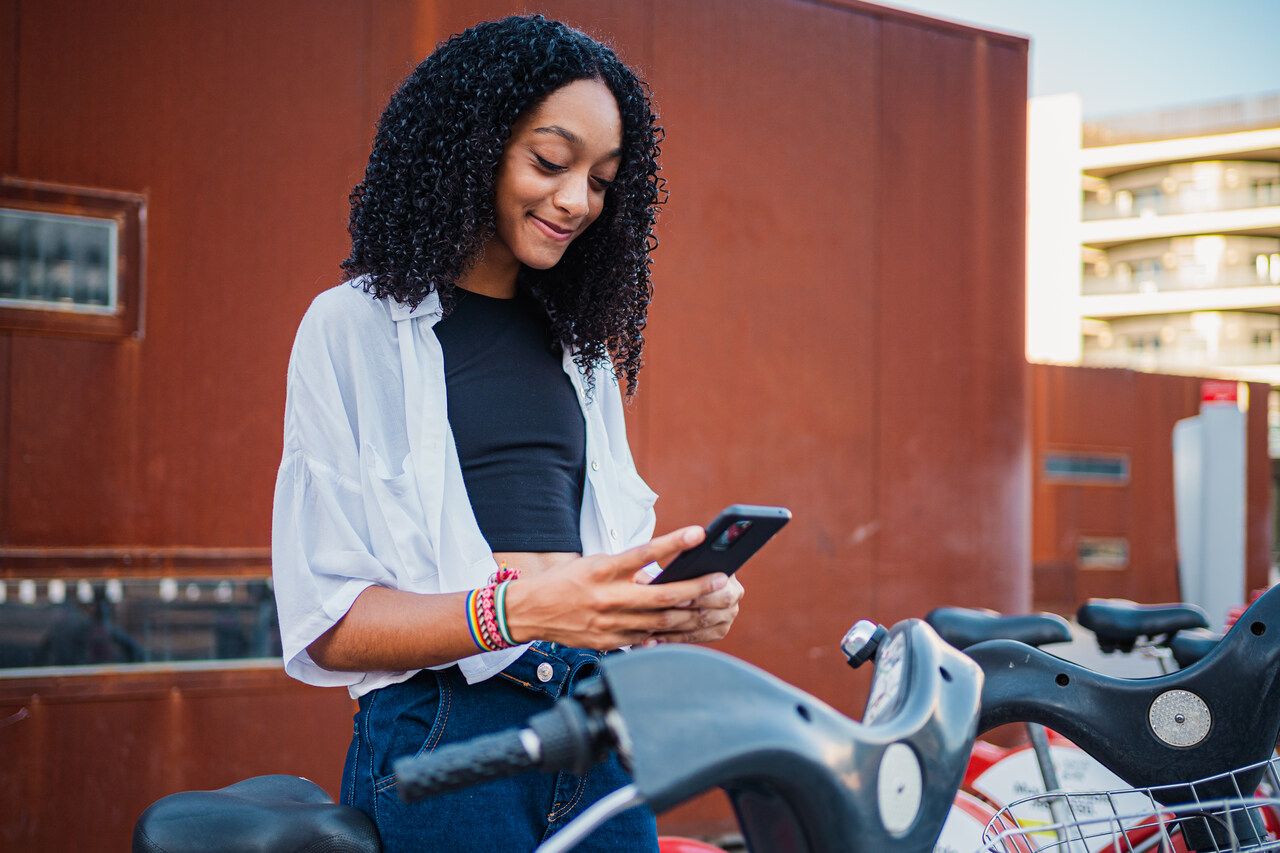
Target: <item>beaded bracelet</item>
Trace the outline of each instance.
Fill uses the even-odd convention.
[[[495,651],[519,645],[511,635],[506,616],[506,593],[508,584],[519,577],[519,570],[509,569],[504,561],[491,578],[488,586],[469,591],[466,602],[468,625],[473,642],[483,651]]]

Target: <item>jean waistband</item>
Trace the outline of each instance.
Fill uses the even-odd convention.
[[[578,649],[544,641],[536,641],[518,658],[497,675],[501,678],[530,690],[543,693],[554,699],[566,694],[582,679],[594,674],[606,653],[595,650]]]

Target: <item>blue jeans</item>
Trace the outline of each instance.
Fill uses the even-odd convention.
[[[530,716],[545,710],[598,668],[601,653],[537,642],[503,672],[483,682],[469,686],[458,669],[424,670],[405,682],[381,688],[361,697],[343,774],[341,800],[369,814],[378,829],[384,851],[530,851],[603,796],[632,781],[614,755],[580,777],[564,771],[554,775],[536,771],[407,804],[400,800],[391,766],[395,759],[428,753],[444,744],[464,741],[478,735],[523,725]],[[576,851],[657,851],[655,817],[642,805],[612,818],[579,845]]]

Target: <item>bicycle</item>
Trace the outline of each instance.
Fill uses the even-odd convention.
[[[907,620],[889,631],[861,622],[841,642],[850,656],[879,657],[863,722],[855,722],[812,696],[748,664],[709,649],[672,645],[605,658],[599,676],[529,721],[527,727],[454,744],[397,765],[401,795],[413,799],[533,768],[581,773],[613,748],[623,753],[636,782],[598,802],[541,847],[548,853],[567,849],[614,813],[643,801],[660,811],[717,785],[726,789],[751,850],[825,851],[839,849],[924,851],[932,849],[961,780],[976,729],[982,676],[976,664],[942,640],[921,620]],[[376,835],[362,812],[329,802],[318,788],[296,803],[255,798],[273,783],[253,780],[238,802],[216,792],[187,792],[162,799],[141,816],[134,834],[152,845],[140,850],[271,849],[278,838],[298,849],[323,842],[326,850],[376,851]],[[274,777],[287,798],[305,787],[292,777]]]
[[[1062,732],[1125,782],[1126,787],[1097,792],[1046,793],[1006,807],[990,829],[995,835],[1035,841],[1035,831],[1009,822],[1024,820],[1027,805],[1042,810],[1055,800],[1072,813],[1070,819],[1053,822],[1058,829],[1109,820],[1115,849],[1137,849],[1140,843],[1169,846],[1165,838],[1179,838],[1188,850],[1273,849],[1271,800],[1253,796],[1264,778],[1279,791],[1276,762],[1272,755],[1280,723],[1280,592],[1275,588],[1258,599],[1202,659],[1185,669],[1149,678],[1129,679],[1103,675],[1021,644],[1000,640],[975,645],[967,652],[985,671],[980,731],[1008,722],[1037,722]],[[1093,840],[1080,831],[1068,840],[1059,836],[1050,843],[1061,849],[1086,849]],[[1135,824],[1131,816],[1145,810],[1147,815]]]

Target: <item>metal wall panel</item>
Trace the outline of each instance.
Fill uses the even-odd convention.
[[[82,676],[0,681],[0,751],[6,757],[0,772],[0,800],[6,804],[0,819],[0,849],[42,851],[128,849],[134,820],[152,801],[178,790],[218,788],[253,775],[284,772],[308,777],[336,795],[347,741],[355,706],[341,690],[317,690],[294,681],[275,669],[222,672],[153,673]]]
[[[608,37],[652,84],[668,135],[662,163],[673,195],[660,220],[648,362],[629,420],[640,470],[660,493],[660,529],[708,519],[727,502],[786,503],[796,520],[742,575],[748,591],[739,625],[722,646],[854,713],[866,682],[847,673],[833,644],[854,617],[894,620],[948,602],[1018,609],[1029,603],[1029,484],[1022,298],[1023,161],[1027,43],[858,2],[779,0],[484,2],[241,2],[216,7],[144,1],[126,14],[81,0],[22,4],[15,57],[4,61],[20,88],[13,148],[17,176],[147,192],[150,208],[146,338],[112,345],[6,335],[12,353],[0,546],[266,547],[286,361],[296,322],[315,293],[332,283],[345,248],[346,192],[361,176],[374,124],[392,87],[441,39],[484,17],[541,10]],[[18,767],[59,759],[61,716],[0,729],[0,744],[22,737]],[[250,756],[200,750],[180,727],[162,764],[210,762],[230,776],[246,775]],[[52,814],[74,807],[118,835],[126,815],[52,792],[29,800]],[[209,705],[206,734],[234,732],[255,700],[230,694]],[[149,791],[190,783],[139,755],[120,758]],[[704,803],[677,813],[665,824],[677,830],[727,824],[727,811]],[[348,728],[307,729],[336,773]],[[172,726],[154,700],[120,701],[156,726]],[[336,707],[343,697],[299,688],[289,701]],[[127,711],[103,724],[136,737]],[[277,760],[296,747],[285,741],[253,758]]]
[[[1035,457],[1033,553],[1036,605],[1070,614],[1088,597],[1118,597],[1153,603],[1179,600],[1174,512],[1172,430],[1178,420],[1199,414],[1201,378],[1148,374],[1127,370],[1031,365],[1031,419]],[[1247,438],[1246,585],[1250,590],[1267,584],[1271,549],[1271,464],[1267,444],[1267,385],[1251,382]],[[1126,455],[1130,461],[1129,483],[1122,485],[1076,485],[1047,482],[1043,470],[1044,454],[1055,451]],[[1123,569],[1081,569],[1077,563],[1077,547],[1080,536],[1123,538],[1128,542],[1129,566]]]

